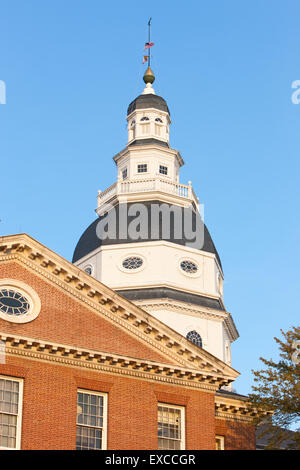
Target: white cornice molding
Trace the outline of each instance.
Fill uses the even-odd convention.
[[[163,299],[158,299],[140,300],[133,302],[138,306],[147,311],[154,311],[162,308],[166,310],[173,311],[184,314],[186,313],[192,316],[201,318],[217,320],[218,321],[223,322],[231,342],[235,341],[240,336],[235,326],[234,322],[230,313],[226,311],[217,310],[208,307],[198,306],[194,304],[189,304],[182,302],[173,300],[168,298]]]
[[[219,389],[220,384],[218,378],[210,374],[206,375],[194,369],[189,369],[170,365],[153,361],[142,360],[131,357],[108,353],[95,350],[79,348],[73,345],[68,345],[19,336],[8,333],[0,333],[0,340],[5,343],[5,355],[20,356],[30,359],[57,363],[62,365],[99,370],[105,373],[124,375],[178,385],[191,388],[197,388],[214,392]]]
[[[154,108],[155,107],[150,108],[146,107],[148,108],[140,108],[136,109],[133,111],[128,115],[127,114],[126,120],[128,121],[133,118],[135,114],[142,114],[146,112],[151,112],[158,113],[165,117],[169,119],[169,122],[171,122],[169,113],[160,109]]]
[[[261,414],[266,415],[271,413],[268,412],[263,412],[254,407],[249,401],[248,397],[240,398],[242,397],[224,396],[218,395],[215,396],[215,407],[216,417],[232,421],[241,421],[249,423],[253,422],[256,417]]]
[[[229,337],[232,342],[239,338],[239,333],[237,329],[233,319],[230,313],[228,312],[227,311],[228,315],[225,320],[225,324]]]
[[[167,147],[163,146],[153,143],[149,144],[134,146],[128,146],[122,150],[113,157],[114,162],[115,161],[116,165],[120,159],[126,156],[131,153],[140,153],[144,151],[155,150],[159,151],[160,153],[164,153],[173,155],[177,160],[180,167],[184,165],[184,161],[179,151],[170,147]]]
[[[202,370],[204,374],[210,370],[221,383],[234,381],[240,373],[206,351],[201,350],[170,328],[106,286],[90,276],[83,271],[27,235],[22,234],[12,236],[0,237],[0,262],[19,261],[46,278],[69,294],[82,302],[96,313],[106,318],[112,323],[117,324],[142,342],[183,367],[189,367],[191,363],[196,371]]]
[[[162,308],[167,310],[174,311],[184,314],[188,313],[192,316],[208,319],[212,319],[220,321],[220,322],[225,321],[228,315],[228,312],[219,310],[212,309],[208,307],[197,306],[196,304],[186,303],[178,301],[173,300],[168,298],[162,299],[137,300],[133,303],[144,309],[152,311],[157,310]]]

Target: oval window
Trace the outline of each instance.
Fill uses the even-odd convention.
[[[180,265],[181,269],[187,273],[191,274],[195,274],[198,270],[198,269],[197,265],[193,262],[188,260],[185,260],[180,263]]]
[[[30,307],[30,303],[28,299],[22,294],[16,290],[10,289],[2,289],[0,292],[0,311],[9,315],[24,315],[29,311]]]
[[[136,269],[140,268],[143,264],[143,260],[141,258],[137,257],[127,257],[122,263],[123,268],[130,270]]]

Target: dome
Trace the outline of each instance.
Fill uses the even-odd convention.
[[[170,226],[170,238],[164,238],[162,231],[162,217],[160,217],[158,231],[159,235],[156,239],[151,237],[151,228],[153,228],[153,223],[151,220],[151,211],[150,209],[152,204],[161,204],[161,201],[149,201],[142,203],[146,206],[148,213],[148,233],[149,237],[141,239],[135,240],[129,238],[123,239],[118,238],[119,228],[119,205],[116,206],[116,231],[117,237],[113,239],[105,238],[107,239],[102,240],[97,237],[96,228],[100,218],[95,219],[81,236],[76,246],[73,256],[73,263],[79,260],[101,246],[129,243],[135,243],[151,241],[164,240],[180,245],[185,245],[190,246],[189,241],[185,236],[184,225],[184,218],[182,217],[182,229],[183,236],[180,238],[174,238],[174,217],[171,213]],[[222,269],[221,262],[219,256],[206,225],[204,223],[204,243],[199,241],[199,244],[193,247],[200,250],[215,254],[221,268]],[[128,216],[128,224],[137,217],[135,216]],[[193,210],[193,228],[195,231],[195,219],[196,215]],[[128,209],[130,208],[131,204],[128,204]]]
[[[152,93],[148,93],[150,94],[142,94],[140,95],[128,105],[127,116],[137,109],[142,109],[153,108],[166,112],[170,115],[170,112],[168,106],[166,102],[163,98]]]

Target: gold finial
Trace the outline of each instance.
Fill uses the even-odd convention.
[[[155,81],[155,77],[153,72],[150,67],[149,65],[143,77],[143,79],[146,84],[150,83],[151,84]]]

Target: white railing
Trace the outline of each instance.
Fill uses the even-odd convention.
[[[191,186],[191,182],[187,185],[185,185],[166,180],[167,179],[157,178],[146,178],[134,180],[129,180],[119,181],[102,192],[98,190],[98,207],[106,203],[119,194],[124,194],[156,191],[170,194],[194,201],[198,206],[198,200]]]

